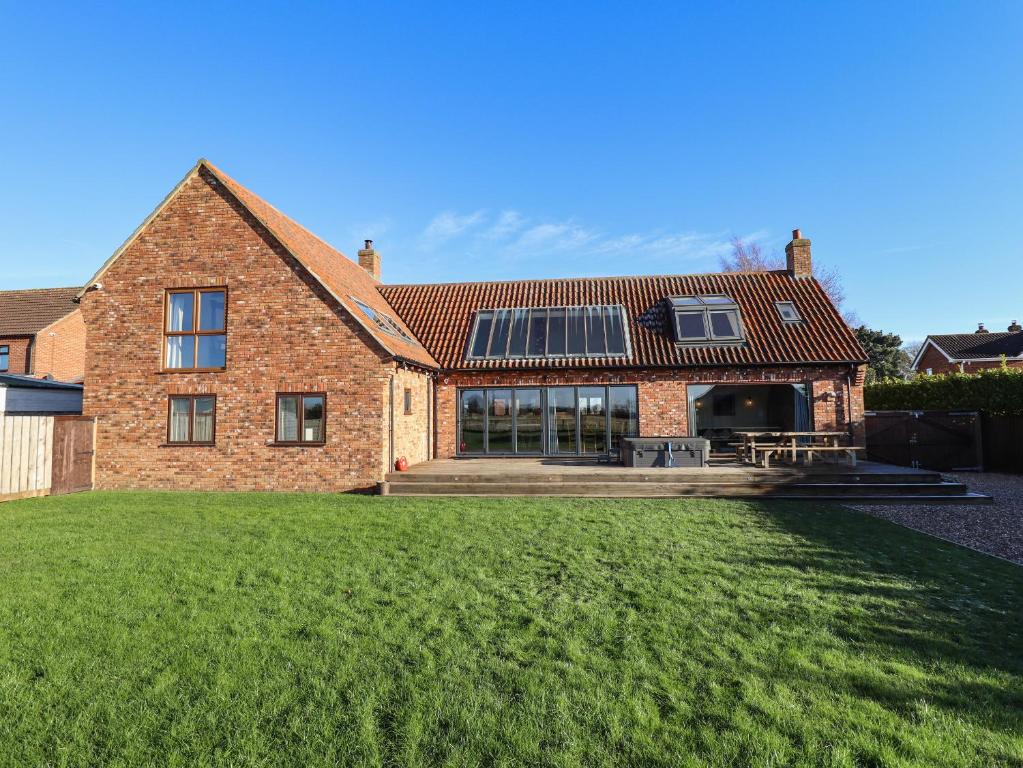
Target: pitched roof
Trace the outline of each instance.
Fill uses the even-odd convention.
[[[200,159],[196,165],[123,245],[111,257],[87,284],[92,285],[141,233],[193,175],[205,171],[226,188],[253,217],[259,221],[280,244],[341,304],[385,351],[396,357],[431,368],[437,367],[437,362],[424,347],[383,331],[355,305],[354,299],[365,304],[375,311],[390,316],[403,331],[408,331],[397,314],[376,289],[378,282],[364,269],[204,159]]]
[[[929,336],[928,339],[949,357],[955,360],[986,359],[996,359],[1002,356],[1017,357],[1023,355],[1023,332],[991,332],[985,333],[947,334]]]
[[[34,334],[77,309],[74,300],[80,289],[76,287],[0,291],[0,335],[29,335]]]
[[[624,277],[414,285],[380,285],[379,290],[444,368],[455,369],[704,366],[712,365],[865,362],[866,356],[856,338],[815,279],[793,278],[784,271],[638,277]],[[629,320],[632,349],[631,358],[465,360],[465,349],[477,309],[537,306],[577,306],[590,304],[623,304]],[[724,294],[733,298],[740,308],[747,338],[744,344],[723,346],[687,346],[675,344],[665,298],[692,294]],[[793,300],[803,321],[799,323],[783,323],[773,302]]]

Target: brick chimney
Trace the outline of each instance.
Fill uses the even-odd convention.
[[[984,324],[985,323],[978,323],[978,329],[973,333],[978,334],[985,334],[989,333]]]
[[[381,260],[380,256],[374,249],[372,240],[366,239],[364,248],[358,251],[358,262],[375,280],[379,281],[381,276]]]
[[[795,229],[792,233],[792,240],[785,246],[787,272],[792,276],[798,278],[812,277],[811,241],[802,237],[800,229]]]
[[[1008,332],[1016,333],[1022,331],[1023,331],[1023,327],[1015,319],[1007,328]]]

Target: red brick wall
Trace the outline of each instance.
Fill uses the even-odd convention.
[[[385,384],[394,367],[362,328],[227,194],[206,173],[192,178],[102,277],[103,289],[85,294],[81,306],[88,327],[84,413],[97,417],[96,487],[103,488],[237,489],[335,491],[373,486],[383,475],[381,445]],[[163,301],[166,287],[228,286],[227,370],[213,373],[161,373]],[[326,445],[319,447],[274,447],[275,393],[281,391],[326,392]],[[216,445],[212,447],[166,446],[168,394],[216,393]]]
[[[41,377],[49,375],[60,381],[73,381],[82,379],[85,371],[85,322],[80,310],[77,310],[37,333],[32,358],[32,374]]]
[[[9,350],[8,369],[2,372],[14,374],[30,374],[31,356],[31,337],[0,337],[0,346],[7,346]]]
[[[756,383],[812,383],[814,428],[822,430],[846,431],[851,426],[856,444],[863,445],[863,396],[862,375],[846,366],[807,367],[778,367],[757,368],[694,368],[675,370],[648,370],[604,372],[594,371],[453,373],[440,375],[437,384],[436,450],[438,457],[455,456],[457,435],[457,390],[465,387],[582,385],[587,384],[636,384],[641,435],[688,435],[688,383],[712,384],[717,383],[749,384]]]
[[[925,374],[929,368],[934,375],[964,371],[968,373],[972,373],[983,370],[1000,368],[1002,364],[1001,360],[990,361],[965,361],[961,369],[959,363],[952,363],[940,352],[930,345],[921,356],[917,369],[918,373]],[[1006,360],[1006,366],[1014,368],[1023,368],[1023,360]]]

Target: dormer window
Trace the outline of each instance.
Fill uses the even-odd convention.
[[[744,337],[739,307],[731,297],[723,295],[695,295],[668,298],[673,314],[673,323],[676,341],[681,344],[698,344],[710,342],[732,343],[742,341]]]

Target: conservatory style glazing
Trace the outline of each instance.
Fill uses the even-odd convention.
[[[636,386],[580,386],[483,388],[464,389],[459,392],[458,455],[520,455],[587,456],[616,454],[618,437],[639,435]]]

